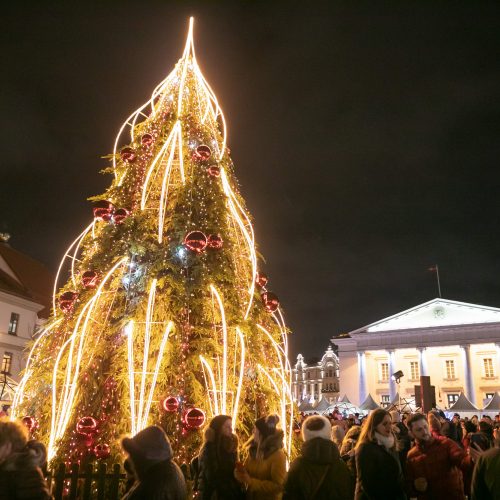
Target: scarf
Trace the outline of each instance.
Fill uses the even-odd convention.
[[[388,436],[384,436],[377,432],[375,432],[375,436],[376,440],[379,445],[383,445],[386,449],[390,449],[394,447],[395,439],[393,434],[392,433]]]

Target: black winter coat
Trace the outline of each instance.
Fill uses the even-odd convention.
[[[215,440],[215,432],[209,427],[205,432],[205,441],[198,457],[198,476],[197,484],[199,496],[202,500],[209,500],[213,499],[222,500],[233,500],[243,499],[244,495],[239,482],[235,479],[234,474],[235,464],[237,460],[237,440],[236,436],[232,436],[232,443],[228,443],[227,449],[220,445],[218,450]]]
[[[357,473],[355,500],[405,500],[406,498],[402,469],[399,460],[398,453],[374,442],[366,442],[359,445],[356,449],[356,467]]]
[[[11,454],[0,466],[0,500],[48,500],[52,498],[40,468],[45,462],[45,452],[43,452],[43,456],[35,449],[27,447],[23,451]]]
[[[294,460],[290,467],[284,488],[283,500],[352,500],[354,496],[354,479],[347,466],[341,458],[337,447],[332,441],[321,438],[315,438],[303,443],[301,456]],[[323,476],[323,481],[319,484]]]
[[[134,485],[121,500],[185,500],[187,497],[187,491],[184,476],[180,468],[171,458],[161,461],[156,461],[145,459],[139,455],[134,455],[130,454],[130,461],[136,476],[136,481]],[[170,448],[170,454],[172,457],[172,452]]]

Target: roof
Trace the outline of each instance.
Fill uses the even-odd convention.
[[[437,298],[398,313],[365,326],[350,332],[349,335],[364,333],[422,328],[437,327],[456,325],[479,324],[500,322],[500,308],[474,304],[439,298]]]
[[[342,402],[347,403],[351,403],[348,397],[347,398],[347,394],[344,394],[343,398],[339,401]]]
[[[483,409],[482,411],[496,411],[494,412],[500,411],[500,394],[496,391],[494,395]]]
[[[315,411],[324,411],[328,409],[330,405],[330,404],[323,396],[314,408]]]
[[[43,305],[44,309],[39,312],[37,316],[45,318],[49,315],[51,306],[52,288],[54,280],[54,276],[43,264],[27,255],[16,250],[5,243],[0,243],[0,255],[8,266],[12,273],[0,270],[0,288],[8,293],[12,293],[26,298],[31,299],[35,302]],[[12,279],[14,275],[16,279]]]
[[[365,400],[359,407],[360,410],[374,410],[380,408],[380,407],[374,400],[371,395],[370,393]]]
[[[299,406],[298,409],[300,411],[309,411],[313,410],[313,408],[311,404],[306,400],[303,400]]]
[[[450,407],[448,411],[451,412],[451,411],[458,412],[465,412],[470,411],[477,412],[479,411],[468,399],[462,392],[459,397],[455,403]]]

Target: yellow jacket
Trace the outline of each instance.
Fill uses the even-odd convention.
[[[247,496],[248,500],[281,500],[286,474],[286,457],[283,447],[283,432],[279,430],[262,441],[259,451],[259,456],[256,456],[255,447],[251,447],[249,456],[245,462],[245,467],[251,477],[248,487]]]

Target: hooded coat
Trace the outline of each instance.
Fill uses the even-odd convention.
[[[257,446],[255,442],[251,443],[248,457],[244,464],[246,469],[251,477],[248,487],[247,496],[247,500],[280,500],[282,497],[282,493],[286,475],[286,456],[283,449],[283,431],[277,429],[274,433],[264,439],[261,443],[259,449],[259,453],[257,456]]]
[[[340,457],[337,447],[332,441],[318,437],[303,443],[301,456],[294,460],[290,467],[284,489],[283,500],[352,500],[354,496],[354,480],[347,466]]]
[[[0,465],[0,498],[3,500],[47,500],[52,499],[46,482],[43,476],[41,468],[46,462],[46,454],[44,446],[36,442],[30,441],[22,451],[13,453]]]
[[[237,448],[238,444],[237,437],[233,434],[231,437],[225,438],[221,435],[221,442],[216,444],[216,433],[212,428],[208,427],[205,431],[204,438],[204,442],[198,458],[198,487],[199,497],[203,500],[217,499],[218,500],[232,500],[243,499],[244,495],[240,485],[234,476],[234,470],[237,459]]]
[[[152,426],[145,429],[131,439],[123,439],[122,445],[129,455],[130,461],[136,477],[136,481],[134,485],[121,500],[185,500],[187,496],[186,483],[182,472],[178,465],[172,460],[173,454],[171,446],[163,432]]]

